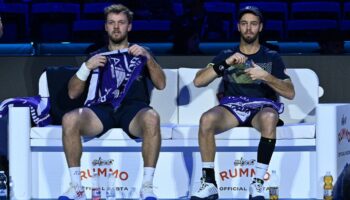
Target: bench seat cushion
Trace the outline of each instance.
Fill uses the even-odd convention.
[[[62,137],[62,127],[57,125],[49,125],[51,126],[43,127],[35,127],[31,128],[30,135],[31,139],[61,139]],[[113,128],[108,131],[100,137],[97,139],[106,140],[128,140],[132,139],[121,129],[119,128]],[[161,131],[162,139],[170,139],[172,135],[172,125],[168,124],[170,125],[161,126]]]
[[[303,123],[301,124],[291,124],[282,126],[277,128],[277,139],[311,139],[315,138],[315,124],[307,123]],[[216,139],[223,140],[260,139],[260,133],[253,128],[243,127],[238,127],[229,130],[223,133],[216,135]],[[198,138],[198,133],[199,127],[196,125],[181,125],[174,127],[172,139],[194,139]]]

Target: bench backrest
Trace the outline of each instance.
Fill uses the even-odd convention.
[[[152,92],[151,99],[151,106],[158,112],[161,117],[161,122],[164,126],[164,124],[177,124],[178,120],[178,115],[177,104],[176,100],[178,91],[177,86],[178,74],[177,69],[166,69],[164,71],[166,75],[166,83],[167,87],[163,90],[158,90],[154,88]],[[46,97],[50,96],[47,81],[47,77],[46,72],[43,72],[39,79],[39,93],[42,97]]]
[[[319,102],[319,82],[318,77],[315,72],[309,69],[302,68],[304,69],[287,69],[287,74],[290,76],[294,86],[295,92],[295,98],[292,100],[288,100],[282,97],[279,99],[284,103],[285,107],[285,111],[281,114],[281,118],[287,123],[316,122],[316,107]]]
[[[161,124],[177,124],[178,120],[177,98],[178,90],[178,70],[176,69],[166,69],[164,70],[166,77],[166,85],[165,89],[161,90],[153,89],[153,91],[151,97],[151,103],[150,105],[159,113],[161,120]]]
[[[161,117],[161,124],[187,124],[191,125],[198,124],[200,117],[204,112],[218,104],[216,95],[221,79],[217,79],[206,87],[202,88],[196,88],[193,84],[193,80],[196,74],[199,69],[193,68],[182,68],[178,69],[165,69],[166,79],[167,81],[165,90],[160,90],[154,89],[151,98],[151,106],[157,110]],[[295,88],[296,94],[295,98],[291,101],[281,97],[281,101],[285,104],[285,111],[280,117],[287,123],[315,122],[315,110],[318,103],[319,95],[319,83],[318,78],[314,71],[307,69],[287,69],[287,73],[291,78]],[[44,71],[39,80],[39,94],[42,96],[49,96],[49,92],[47,88],[47,83],[46,74]]]

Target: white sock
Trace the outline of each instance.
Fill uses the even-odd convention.
[[[144,167],[143,183],[143,184],[145,183],[149,183],[153,184],[153,180],[155,169],[154,167]]]
[[[269,165],[263,164],[264,163],[259,163],[257,162],[255,166],[255,178],[257,178],[263,180],[264,180],[264,177],[267,171]]]
[[[202,168],[209,168],[213,169],[214,167],[214,162],[202,162]]]
[[[70,175],[72,184],[75,185],[79,185],[80,187],[81,183],[80,172],[80,167],[73,167],[69,168]]]

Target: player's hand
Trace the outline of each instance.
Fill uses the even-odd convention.
[[[91,70],[96,69],[98,67],[103,67],[106,63],[107,60],[105,56],[99,55],[98,54],[93,56],[86,62],[87,69],[88,67]]]
[[[247,57],[240,53],[237,52],[235,53],[226,59],[226,63],[229,65],[240,64],[245,63],[245,62],[247,59]]]
[[[145,56],[148,60],[151,56],[150,53],[144,48],[143,47],[136,44],[135,44],[131,46],[128,51],[129,53],[130,54],[134,56]]]
[[[247,69],[245,69],[245,73],[253,80],[265,80],[266,78],[266,77],[270,74],[258,65],[256,64],[252,61],[252,67]]]

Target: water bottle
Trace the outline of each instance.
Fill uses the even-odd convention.
[[[279,196],[279,178],[275,170],[272,170],[271,176],[270,177],[269,192],[270,200],[278,200]]]
[[[106,196],[106,200],[114,200],[116,199],[115,182],[115,178],[112,172],[109,172],[108,177],[107,183]]]
[[[99,185],[99,178],[97,172],[95,172],[93,173],[92,182],[92,198],[90,199],[95,200],[101,200],[101,189]]]
[[[331,200],[333,199],[332,194],[333,186],[332,181],[333,183],[333,178],[330,172],[328,171],[327,170],[326,174],[323,179],[324,181],[324,200]]]
[[[9,176],[9,196],[8,194],[9,198],[9,199],[13,199],[14,195],[13,186],[13,181],[11,176]]]
[[[7,177],[4,171],[0,171],[0,200],[7,200],[8,195],[7,194]]]

